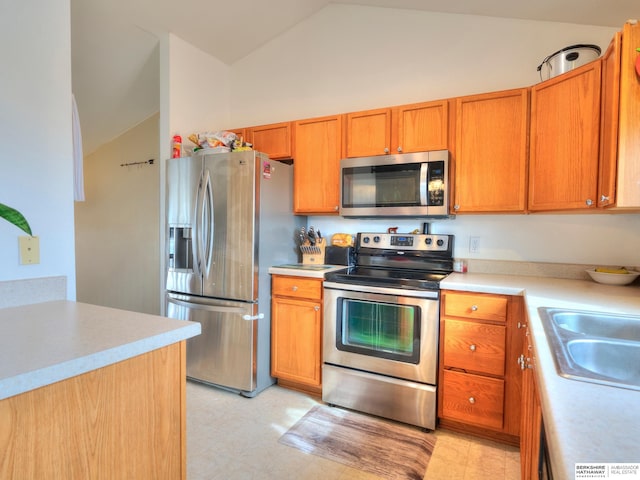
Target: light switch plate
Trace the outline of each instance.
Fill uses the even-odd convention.
[[[39,237],[35,236],[19,236],[20,264],[24,265],[35,264],[40,264]]]

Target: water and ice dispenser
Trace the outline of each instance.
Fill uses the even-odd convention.
[[[193,251],[192,228],[188,227],[169,227],[168,268],[178,270],[193,270]]]

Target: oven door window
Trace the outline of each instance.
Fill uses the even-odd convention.
[[[418,364],[420,351],[420,307],[413,305],[383,303],[344,298],[339,298],[338,303],[338,312],[336,336],[336,346],[339,350],[409,363]]]

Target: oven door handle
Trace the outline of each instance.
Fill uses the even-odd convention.
[[[432,299],[439,299],[439,290],[414,290],[372,286],[368,285],[356,285],[325,281],[323,284],[324,288],[339,290],[350,291],[362,293],[374,293],[399,296]]]

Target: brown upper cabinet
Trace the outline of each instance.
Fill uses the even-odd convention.
[[[336,115],[311,119],[301,120],[294,122],[294,127],[296,139],[294,154],[295,161],[294,172],[294,213],[306,215],[311,214],[339,214],[339,188],[340,160],[342,156],[342,145],[343,115]]]
[[[617,143],[620,88],[621,32],[616,32],[608,48],[602,57],[601,111],[600,142],[600,156],[598,188],[599,193],[597,203],[599,208],[615,204],[617,157]]]
[[[273,160],[292,159],[293,141],[292,122],[283,122],[274,124],[250,127],[246,129],[246,137],[249,142],[253,144],[254,149],[267,154]]]
[[[576,210],[595,208],[597,203],[598,166],[599,160],[601,60],[597,60],[564,74],[531,87],[531,133],[528,207],[530,211]]]
[[[346,157],[355,157],[385,155],[392,153],[408,153],[424,151],[448,149],[448,130],[449,116],[447,99],[442,101],[425,102],[351,113],[346,113]]]
[[[640,54],[636,49],[640,46],[640,24],[626,23],[623,28],[619,56],[615,53],[616,49],[616,38],[612,41],[611,67],[604,63],[605,72],[604,76],[603,95],[611,97],[611,104],[614,108],[617,97],[618,113],[617,132],[608,132],[612,137],[612,144],[617,137],[617,155],[615,205],[614,200],[610,200],[610,205],[620,210],[633,210],[637,211],[640,207],[640,143],[638,135],[640,128],[640,76],[636,71],[636,63]],[[617,81],[615,71],[617,64],[619,65],[619,81]],[[610,112],[606,109],[604,114],[615,115],[615,111]],[[608,68],[614,68],[614,73],[607,73]],[[614,166],[609,166],[611,172]],[[602,188],[602,195],[606,193]],[[620,89],[616,94],[615,89]]]
[[[391,150],[391,108],[380,109],[349,113],[345,115],[346,119],[346,157],[363,157],[389,154]]]
[[[402,153],[408,153],[433,150],[443,150],[448,148],[448,124],[449,120],[448,109],[448,101],[438,101],[412,104],[395,107],[392,111],[392,128],[391,133],[392,151]]]
[[[496,212],[521,213],[525,211],[526,194],[527,150],[529,111],[529,96],[528,89],[517,89],[506,91],[456,98],[456,131],[452,213],[483,213]]]

